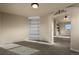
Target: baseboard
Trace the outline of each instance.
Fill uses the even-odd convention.
[[[11,44],[15,42],[19,42],[24,40],[18,40],[16,41],[1,41],[0,45],[7,44]]]
[[[79,50],[77,50],[72,48],[69,50],[76,52],[78,52],[79,54]]]
[[[24,41],[33,42],[41,44],[52,45],[51,43],[41,42],[29,40],[26,40]]]
[[[53,37],[62,38],[69,38],[71,37],[63,36],[55,36]]]

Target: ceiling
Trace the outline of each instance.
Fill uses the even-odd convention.
[[[54,11],[65,8],[73,4],[74,3],[39,3],[39,8],[38,9],[34,9],[32,8],[30,3],[0,3],[0,11],[3,12],[14,14],[28,17],[31,16],[43,16],[48,14]]]
[[[59,16],[54,19],[59,23],[70,23],[71,21],[71,16],[67,14],[65,14],[65,15]],[[66,15],[68,17],[68,19],[64,19],[65,17]]]

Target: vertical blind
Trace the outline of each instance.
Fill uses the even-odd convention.
[[[39,40],[40,36],[39,30],[40,26],[40,24],[39,26],[40,22],[39,19],[29,19],[29,39],[34,40]]]

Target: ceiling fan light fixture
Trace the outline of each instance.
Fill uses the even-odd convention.
[[[39,6],[39,4],[37,3],[32,3],[31,6],[33,8],[38,8]]]

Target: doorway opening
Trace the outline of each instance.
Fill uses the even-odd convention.
[[[53,35],[54,39],[54,43],[63,45],[68,47],[69,48],[70,48],[70,44],[71,32],[71,16],[70,18],[69,14],[63,14],[61,15],[60,15],[53,17],[54,23],[54,37]],[[65,18],[66,15],[68,18]]]

